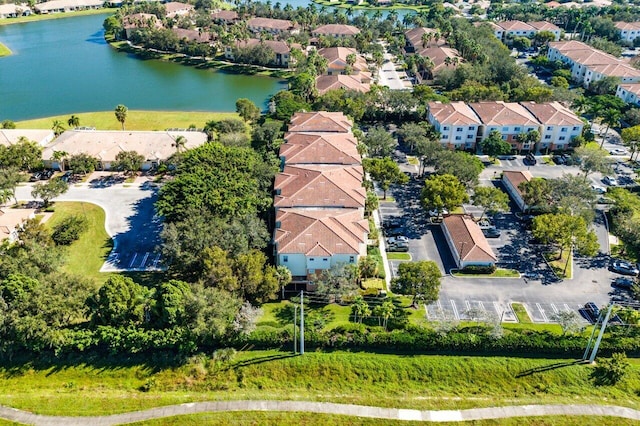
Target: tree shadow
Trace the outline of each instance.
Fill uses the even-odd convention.
[[[235,369],[240,367],[244,367],[252,365],[256,365],[272,361],[294,357],[298,356],[298,354],[290,353],[282,353],[278,354],[275,354],[263,356],[237,362],[230,365],[230,369]]]
[[[577,359],[575,360],[559,362],[543,366],[536,367],[531,369],[525,370],[517,374],[515,377],[518,378],[529,376],[534,374],[553,370],[571,366],[581,364],[585,364],[583,363],[587,362],[581,359]]]

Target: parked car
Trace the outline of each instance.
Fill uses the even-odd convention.
[[[617,277],[617,278],[613,280],[612,285],[613,287],[623,289],[631,289],[631,287],[635,284],[635,280],[631,278],[625,277]]]
[[[476,223],[482,229],[493,228],[494,226],[489,219],[485,218],[484,218]]]
[[[605,176],[602,180],[602,182],[609,186],[617,186],[618,184],[616,178],[611,176]]]
[[[614,260],[611,265],[611,270],[618,273],[625,275],[633,276],[637,276],[639,272],[638,268],[629,262],[622,260]]]
[[[584,305],[580,312],[586,319],[592,323],[596,323],[600,315],[600,310],[594,302],[589,302]]]
[[[483,235],[487,238],[499,238],[501,234],[499,230],[498,231],[495,227],[492,227],[488,228],[482,229]]]
[[[391,252],[407,252],[409,249],[408,238],[404,236],[399,235],[399,236],[387,238],[387,250]]]
[[[567,162],[566,158],[564,156],[560,155],[557,155],[552,158],[552,159],[555,164],[561,165],[565,165]]]
[[[71,172],[73,171],[66,171],[60,178],[61,180],[68,183],[71,178],[73,173]]]
[[[537,161],[534,155],[533,154],[529,154],[523,159],[523,163],[526,165],[536,165],[537,163]]]
[[[626,150],[624,149],[618,148],[614,148],[616,149],[612,149],[610,152],[611,155],[626,155],[628,154]]]
[[[36,172],[30,177],[29,181],[32,182],[34,182],[40,180],[41,178],[42,172]]]
[[[51,178],[53,176],[54,172],[53,170],[43,170],[40,175],[40,180],[47,180]]]
[[[500,160],[515,160],[516,158],[516,156],[514,155],[499,155],[498,158]]]
[[[429,216],[432,217],[437,217],[443,215],[448,215],[449,213],[449,211],[445,208],[441,208],[443,209],[432,209],[428,211]]]
[[[597,194],[601,195],[606,193],[606,189],[600,186],[596,185],[592,185],[592,190]]]

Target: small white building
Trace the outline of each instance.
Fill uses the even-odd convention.
[[[444,218],[441,227],[458,269],[462,269],[469,266],[496,266],[497,258],[476,222],[471,217],[464,215],[449,215]]]
[[[640,22],[616,22],[615,26],[619,31],[621,40],[629,42],[634,42],[635,39],[640,36]]]
[[[616,92],[616,96],[623,100],[624,102],[629,103],[640,106],[640,83],[629,83],[618,85]]]
[[[100,0],[54,0],[35,4],[34,8],[36,12],[41,14],[58,13],[63,13],[81,10],[94,9],[99,9],[103,7],[104,2]]]
[[[428,120],[441,135],[440,143],[448,148],[469,150],[474,148],[480,127],[482,122],[480,118],[469,105],[460,101],[447,104],[439,102],[429,102]]]
[[[22,228],[23,225],[27,220],[35,218],[36,209],[4,209],[0,211],[0,242],[7,240],[10,242],[14,242],[18,240],[18,230]]]
[[[8,146],[17,143],[22,138],[26,138],[27,140],[32,141],[43,147],[49,143],[54,139],[55,135],[52,130],[40,129],[0,129],[0,145]]]
[[[14,18],[23,16],[27,16],[31,14],[31,10],[28,5],[24,4],[0,4],[0,19],[7,18]]]
[[[529,182],[533,177],[529,171],[504,171],[502,175],[502,182],[506,190],[512,199],[520,209],[521,211],[525,211],[529,208],[525,203],[521,189],[518,187],[524,182]]]

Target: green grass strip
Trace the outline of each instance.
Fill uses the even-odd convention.
[[[8,56],[12,54],[12,51],[5,45],[0,42],[0,57],[3,57]]]
[[[514,312],[520,324],[528,324],[532,323],[532,322],[523,304],[519,303],[512,303],[511,305]]]
[[[91,15],[107,14],[111,14],[115,13],[113,9],[93,9],[89,10],[85,10],[72,12],[62,13],[36,14],[35,13],[28,16],[13,18],[0,19],[0,26],[48,20],[61,19],[68,18]]]

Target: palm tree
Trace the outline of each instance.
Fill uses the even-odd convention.
[[[422,47],[424,48],[428,47],[427,46],[430,42],[432,37],[433,37],[432,33],[428,32],[424,32],[421,37]]]
[[[185,146],[187,142],[187,140],[184,136],[180,135],[175,138],[173,145],[174,146],[176,147],[176,152],[178,153],[182,152],[181,151]]]
[[[68,153],[64,151],[54,151],[53,154],[52,159],[58,163],[58,168],[59,166],[60,171],[64,171],[65,167],[65,163],[64,165],[65,160],[68,155]]]
[[[125,130],[125,123],[127,115],[128,109],[125,105],[121,104],[119,104],[115,109],[115,115],[117,119],[121,124],[122,126],[122,130]]]
[[[449,57],[447,57],[444,59],[444,63],[446,67],[447,67],[452,64],[452,59]]]
[[[72,127],[77,128],[80,124],[80,120],[77,116],[73,115],[71,115],[67,122],[70,127]]]
[[[59,120],[55,120],[52,125],[52,130],[53,130],[56,137],[63,133],[65,130],[63,123]]]
[[[618,124],[621,117],[621,113],[616,109],[610,109],[605,110],[602,118],[602,122],[606,124],[607,126],[600,145],[600,148],[602,148],[607,136],[610,126],[614,126]]]

